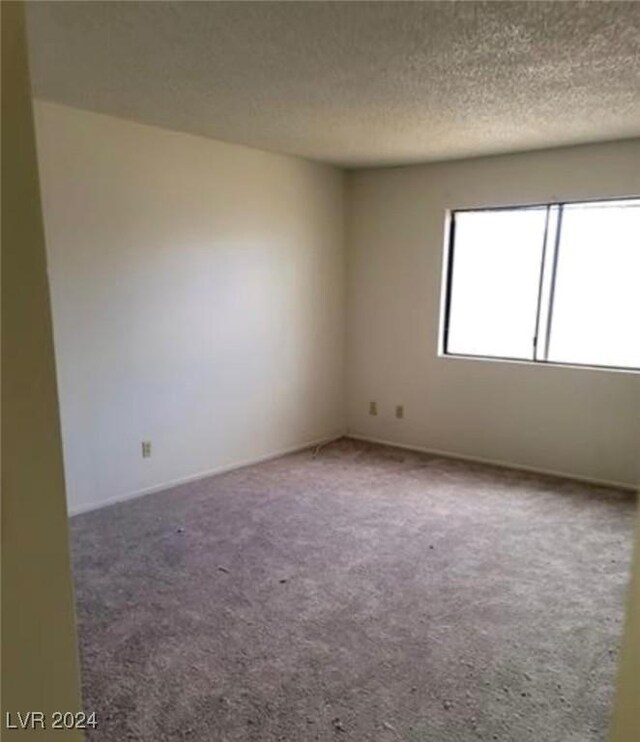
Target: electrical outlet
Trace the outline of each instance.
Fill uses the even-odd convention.
[[[377,416],[378,412],[377,407],[377,403],[374,401],[370,401],[369,408],[369,414],[373,416]]]
[[[147,458],[151,457],[151,442],[149,441],[143,441],[142,444],[142,456],[143,458]]]
[[[397,419],[403,419],[404,417],[404,406],[402,405],[397,405],[395,409],[395,414]]]

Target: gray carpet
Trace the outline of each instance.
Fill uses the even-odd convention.
[[[632,536],[634,498],[622,492],[344,440],[324,448],[314,459],[310,450],[72,518],[73,553],[86,709],[98,712],[94,740],[249,740],[257,742],[321,740],[567,742],[603,741],[608,720]]]

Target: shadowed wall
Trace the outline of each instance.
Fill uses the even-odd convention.
[[[52,711],[77,711],[80,707],[79,683],[75,641],[74,610],[68,551],[67,520],[45,252],[39,194],[22,3],[2,2],[2,464],[2,726],[6,722],[5,712],[44,711],[49,719]],[[79,732],[52,731],[49,726],[46,731],[16,732],[20,739],[82,739]]]

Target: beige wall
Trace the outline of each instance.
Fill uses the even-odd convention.
[[[449,209],[570,199],[640,195],[640,142],[636,141],[438,164],[354,172],[349,176],[347,388],[349,431],[367,437],[585,477],[635,485],[637,444],[640,439],[640,374],[437,357],[445,213]],[[379,416],[368,416],[368,400],[378,401]],[[405,420],[394,418],[394,406],[405,404]]]
[[[638,514],[634,552],[628,596],[624,638],[621,650],[618,670],[617,689],[609,737],[609,742],[637,742],[640,732],[640,508]],[[640,495],[640,445],[638,451],[638,490]]]
[[[333,168],[38,101],[35,107],[51,285],[69,506],[76,512],[131,494],[340,434],[344,429],[344,309],[343,174]],[[152,441],[152,457],[141,458],[141,441]]]
[[[24,34],[23,8],[21,3],[2,3],[2,467],[2,729],[8,712],[38,710],[50,715],[53,710],[75,711],[80,708],[79,686],[61,447],[45,255]],[[22,739],[80,739],[80,733],[49,730],[5,733]]]

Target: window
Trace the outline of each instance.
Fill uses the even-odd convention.
[[[476,356],[539,362],[640,369],[640,199],[457,211],[451,213],[443,334],[444,355]]]

